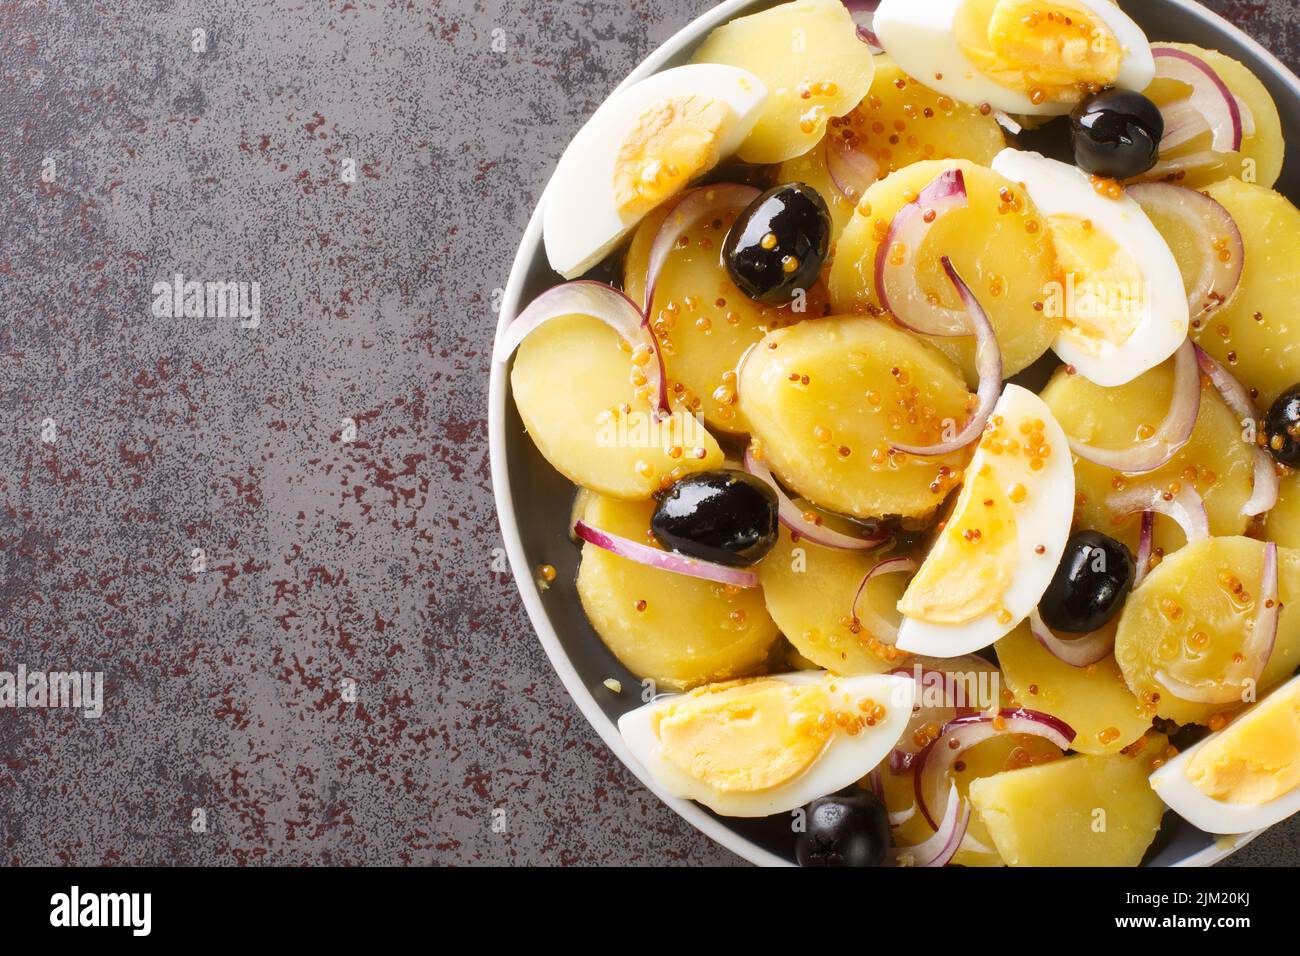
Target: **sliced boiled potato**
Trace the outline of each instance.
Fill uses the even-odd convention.
[[[1255,133],[1243,137],[1241,153],[1225,155],[1222,163],[1188,172],[1176,179],[1179,185],[1199,188],[1231,176],[1267,187],[1274,185],[1282,171],[1285,149],[1285,140],[1277,107],[1264,84],[1244,65],[1221,52],[1183,43],[1157,43],[1153,46],[1176,48],[1202,58],[1218,75],[1249,112],[1255,125]],[[1175,81],[1157,78],[1144,94],[1162,107],[1190,95],[1190,87]],[[1162,160],[1188,155],[1210,149],[1211,136],[1208,132],[1162,156]]]
[[[1005,682],[1022,707],[1052,715],[1069,724],[1077,733],[1071,749],[1082,753],[1099,755],[1117,752],[1142,737],[1151,726],[1151,717],[1129,689],[1113,655],[1087,667],[1075,667],[1060,660],[1041,646],[1026,622],[996,643],[995,647]]]
[[[921,160],[960,158],[987,166],[1007,144],[1001,128],[989,112],[957,102],[934,91],[904,73],[886,53],[875,57],[876,71],[869,95],[846,116],[830,120],[825,141],[846,141],[878,164],[878,179]],[[836,241],[850,220],[860,195],[846,196],[835,185],[828,172],[825,147],[784,163],[777,177],[782,182],[800,181],[815,187],[828,202],[834,224],[833,237]]]
[[[963,454],[932,458],[890,454],[890,442],[923,445],[933,444],[967,420],[973,401],[955,367],[942,354],[883,319],[850,316],[809,320],[768,334],[750,354],[740,376],[740,407],[770,469],[789,487],[821,508],[862,519],[890,516],[920,517],[931,514],[960,480]]]
[[[1047,763],[1062,758],[1061,750],[1043,738],[1031,735],[1009,734],[993,737],[972,747],[962,755],[952,775],[961,796],[967,798],[974,781],[1012,770]],[[978,816],[973,812],[963,846],[951,862],[963,866],[1003,866],[1004,862],[995,847],[990,832]],[[915,805],[915,794],[912,773],[894,774],[885,766],[881,770],[887,806],[891,812],[904,812]],[[929,838],[935,831],[922,813],[917,811],[898,828],[897,839],[899,846],[914,846]]]
[[[951,211],[936,221],[926,237],[916,266],[920,287],[954,310],[962,304],[941,265],[941,257],[947,256],[988,313],[1001,349],[1004,375],[1011,376],[1029,366],[1047,350],[1060,329],[1060,319],[1049,317],[1044,307],[1046,291],[1057,278],[1057,255],[1034,205],[1022,188],[987,168],[965,160],[915,162],[870,187],[839,240],[829,279],[831,307],[838,313],[880,313],[881,301],[874,275],[878,247],[886,238],[895,215],[945,169],[956,166],[963,171],[970,205]],[[974,339],[970,337],[934,338],[931,342],[960,364],[969,383],[976,383]]]
[[[1153,756],[1164,750],[1164,736],[1152,733],[1152,741],[1137,754],[1119,753],[1101,756],[1078,755],[1032,767],[1003,772],[974,781],[970,788],[971,803],[1004,861],[1011,866],[1138,866],[1157,833],[1166,807],[1147,782]]]
[[[1214,260],[1222,257],[1225,250],[1218,244],[1222,240],[1230,240],[1229,236],[1207,235],[1199,220],[1194,225],[1182,216],[1170,211],[1163,204],[1131,191],[1129,196],[1137,201],[1171,250],[1183,279],[1184,291],[1190,299],[1197,282],[1205,270],[1218,266]],[[1180,203],[1185,207],[1189,205],[1188,200],[1196,201],[1196,195],[1190,192]],[[1195,313],[1209,303],[1201,301],[1194,304],[1192,311],[1195,320]]]
[[[1265,516],[1264,534],[1267,539],[1287,548],[1300,548],[1300,473],[1290,473],[1281,478],[1278,502]]]
[[[767,332],[825,312],[825,290],[819,282],[796,307],[765,306],[747,297],[730,279],[719,255],[729,229],[741,211],[700,226],[697,235],[686,236],[687,243],[670,252],[656,283],[655,299],[650,310],[653,331],[662,351],[669,384],[672,407],[703,416],[708,425],[730,433],[747,431],[736,409],[735,369],[743,353]],[[636,304],[644,300],[648,260],[657,233],[669,212],[665,207],[649,215],[635,235],[625,258],[625,291]]]
[[[1228,304],[1193,325],[1192,338],[1248,387],[1257,391],[1257,403],[1265,410],[1279,394],[1300,381],[1300,315],[1295,308],[1300,296],[1300,213],[1285,196],[1263,187],[1228,179],[1207,188],[1205,192],[1231,212],[1242,234],[1246,257],[1240,287]]]
[[[660,488],[671,476],[719,467],[724,456],[715,439],[692,416],[676,410],[666,422],[655,422],[649,403],[637,398],[632,376],[635,369],[625,342],[606,324],[591,316],[571,316],[550,320],[527,337],[519,348],[510,377],[514,398],[526,429],[547,461],[574,483],[606,495],[627,499],[645,499]]]
[[[746,17],[737,18],[714,30],[694,54],[692,62],[725,64],[740,67],[758,76],[768,88],[769,98],[757,124],[739,150],[740,159],[753,163],[778,163],[809,151],[820,141],[829,118],[845,114],[863,99],[872,85],[875,63],[868,47],[858,39],[854,21],[840,0],[795,0]]]
[[[766,611],[761,588],[737,589],[640,564],[586,543],[584,547],[577,582],[577,591],[591,624],[612,653],[634,674],[669,688],[685,688],[748,674],[760,670],[779,631]],[[618,501],[604,496],[591,499],[583,519],[593,527],[643,543],[654,543],[648,530],[655,503]]]
[[[885,672],[896,665],[905,654],[879,641],[864,624],[853,621],[853,603],[862,579],[883,557],[877,552],[826,548],[802,538],[795,542],[789,530],[781,527],[779,542],[758,567],[767,609],[789,641],[802,656],[831,672],[852,676]],[[870,582],[862,599],[876,615],[897,625],[899,617],[894,607],[906,587],[907,574],[876,575]]]
[[[1191,439],[1168,463],[1152,472],[1128,476],[1078,457],[1075,464],[1077,523],[1082,527],[1098,530],[1124,542],[1135,555],[1138,543],[1140,520],[1135,514],[1117,520],[1106,504],[1107,498],[1128,487],[1168,488],[1171,484],[1190,484],[1204,500],[1212,534],[1223,536],[1244,533],[1249,519],[1240,510],[1253,492],[1254,451],[1244,440],[1244,427],[1211,384],[1202,383],[1201,406]],[[1063,368],[1057,371],[1041,395],[1069,437],[1093,446],[1112,449],[1133,446],[1158,428],[1169,409],[1174,381],[1173,358],[1125,385],[1107,389]],[[1181,528],[1171,518],[1156,515],[1154,545],[1164,553],[1172,553],[1186,541]]]
[[[1208,538],[1183,548],[1163,560],[1129,596],[1120,617],[1114,654],[1130,688],[1153,714],[1182,723],[1206,724],[1212,716],[1239,709],[1240,705],[1217,705],[1180,700],[1156,679],[1156,671],[1174,666],[1182,680],[1212,680],[1225,673],[1244,645],[1254,621],[1263,565],[1264,543],[1245,537]],[[1291,606],[1300,598],[1300,552],[1278,548],[1279,593],[1281,604],[1276,642],[1256,691],[1258,696],[1292,675],[1300,661],[1300,607]],[[1239,584],[1243,590],[1239,597],[1233,594]]]

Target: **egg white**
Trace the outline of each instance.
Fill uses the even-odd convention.
[[[545,248],[552,268],[568,280],[581,275],[605,258],[644,216],[626,216],[617,209],[614,194],[617,152],[629,128],[655,104],[670,99],[695,95],[719,100],[726,104],[730,114],[719,144],[719,158],[726,158],[737,150],[759,118],[768,93],[764,83],[752,73],[736,67],[716,64],[692,64],[659,72],[613,95],[595,112],[566,149],[543,196],[543,231]]]
[[[856,709],[859,702],[868,698],[886,707],[885,718],[874,726],[865,726],[853,737],[837,726],[821,755],[808,769],[791,781],[765,791],[753,793],[723,793],[685,773],[665,758],[654,727],[653,715],[681,696],[668,694],[620,717],[619,730],[632,753],[654,780],[674,796],[697,801],[720,815],[734,817],[759,817],[788,812],[854,784],[886,758],[906,729],[915,702],[915,685],[910,676],[878,675],[831,677],[826,671],[801,671],[769,678],[796,685],[825,684],[837,709]]]
[[[1035,206],[1045,216],[1069,216],[1090,220],[1095,228],[1105,232],[1140,265],[1147,295],[1143,311],[1131,335],[1120,345],[1100,340],[1097,355],[1082,347],[1063,330],[1051,346],[1058,356],[1090,381],[1107,388],[1123,385],[1168,359],[1187,337],[1191,317],[1180,268],[1169,246],[1139,204],[1126,194],[1115,200],[1098,194],[1089,176],[1076,167],[1034,153],[1007,148],[994,159],[991,168],[1009,180],[1023,184]]]
[[[905,72],[927,86],[970,105],[987,104],[1004,112],[1028,115],[1060,115],[1070,112],[1071,104],[1047,102],[1035,105],[1026,93],[1004,87],[978,71],[961,49],[954,31],[955,18],[967,0],[882,0],[874,19],[874,29],[883,46]],[[1116,85],[1123,89],[1144,91],[1154,78],[1155,65],[1149,41],[1139,26],[1110,0],[1075,0],[1090,9],[1107,25],[1123,48]]]
[[[934,623],[904,616],[897,643],[898,649],[939,658],[948,658],[971,653],[993,644],[1023,621],[1037,605],[1061,561],[1072,524],[1076,483],[1065,434],[1044,402],[1031,391],[1009,383],[991,414],[1004,417],[1008,428],[1028,417],[1044,421],[1044,442],[1052,449],[1041,470],[1034,472],[1014,467],[1007,463],[1024,461],[1023,456],[994,455],[979,447],[965,473],[972,476],[987,462],[995,478],[1004,487],[1017,480],[1028,490],[1024,502],[1009,502],[1015,519],[1016,564],[1010,585],[999,601],[1012,618],[1004,624],[992,610],[961,624]]]
[[[1152,788],[1171,809],[1199,829],[1212,834],[1239,834],[1271,826],[1300,811],[1300,787],[1261,805],[1224,802],[1210,797],[1193,785],[1186,775],[1186,767],[1195,754],[1225,731],[1221,730],[1212,734],[1161,766],[1149,778]],[[1294,693],[1300,680],[1297,676],[1269,694]],[[1249,720],[1254,707],[1235,718],[1234,723]]]

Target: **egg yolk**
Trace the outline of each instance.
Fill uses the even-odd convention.
[[[760,679],[708,686],[695,690],[665,708],[658,716],[656,730],[665,759],[682,771],[719,792],[748,793],[765,791],[797,778],[821,756],[836,726],[827,690],[819,685],[794,685],[783,681]]]
[[[1286,695],[1275,694],[1265,699],[1252,711],[1228,726],[1193,755],[1185,767],[1185,774],[1191,784],[1210,798],[1232,803],[1258,805],[1276,799],[1300,787],[1300,685],[1292,685],[1295,689]]]
[[[1149,303],[1141,266],[1114,238],[1085,219],[1068,216],[1048,216],[1045,221],[1056,248],[1060,270],[1057,283],[1046,292],[1046,311],[1049,317],[1063,319],[1063,330],[1078,346],[1094,355],[1099,354],[1101,341],[1118,346],[1128,340],[1142,319]]]
[[[1085,96],[1117,81],[1122,57],[1120,43],[1104,21],[1083,5],[1065,0],[968,0],[958,15],[955,32],[962,51],[981,72],[998,84],[1027,94],[1033,102],[1077,102]]]
[[[634,120],[618,147],[615,164],[614,196],[617,209],[623,216],[638,217],[647,213],[665,199],[679,191],[694,178],[712,168],[719,160],[719,140],[730,116],[730,109],[724,101],[705,96],[691,95],[659,101]]]
[[[998,483],[993,468],[985,465],[976,468],[975,474],[963,487],[952,514],[921,567],[898,604],[898,610],[907,617],[939,624],[961,624],[997,608],[1011,583],[1017,562],[1016,521],[1007,493]]]

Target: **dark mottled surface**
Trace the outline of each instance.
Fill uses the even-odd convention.
[[[0,3],[0,666],[105,671],[105,714],[97,722],[59,711],[0,711],[0,859],[7,863],[727,863],[735,860],[663,809],[608,753],[572,705],[533,638],[510,578],[491,569],[498,538],[489,486],[485,410],[493,290],[503,286],[519,234],[562,146],[612,86],[655,46],[709,5],[706,0],[432,3],[301,2],[47,3]],[[260,282],[262,323],[254,330],[227,318],[156,319],[151,286],[179,271],[194,279]],[[1291,0],[1212,3],[1293,63],[1300,61],[1300,19]],[[1300,861],[1300,824],[1267,834],[1237,858],[1244,863]],[[192,30],[206,30],[206,51],[191,50]],[[194,809],[206,812],[206,833],[192,832]],[[207,570],[193,571],[193,548],[205,552]]]

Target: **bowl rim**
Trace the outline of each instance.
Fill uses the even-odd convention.
[[[516,519],[507,463],[506,409],[507,387],[506,364],[491,360],[488,405],[490,473],[495,505],[508,561],[526,611],[544,651],[564,687],[589,724],[618,759],[658,799],[707,837],[752,864],[763,866],[791,866],[790,862],[763,848],[729,828],[693,802],[670,795],[653,780],[627,748],[615,722],[606,715],[568,657],[542,603],[540,591],[529,567]],[[660,70],[687,47],[697,44],[708,32],[762,0],[724,0],[685,25],[643,59],[606,97],[606,101],[628,86]],[[535,205],[516,252],[500,304],[494,341],[500,337],[508,321],[519,313],[531,262],[542,247],[542,214],[549,181]],[[1300,80],[1279,58],[1237,26],[1194,0],[1165,0],[1246,47],[1272,70],[1278,80],[1300,98]],[[1210,866],[1228,857],[1262,833],[1263,829],[1230,837],[1215,837],[1208,846],[1170,865],[1177,867]]]

